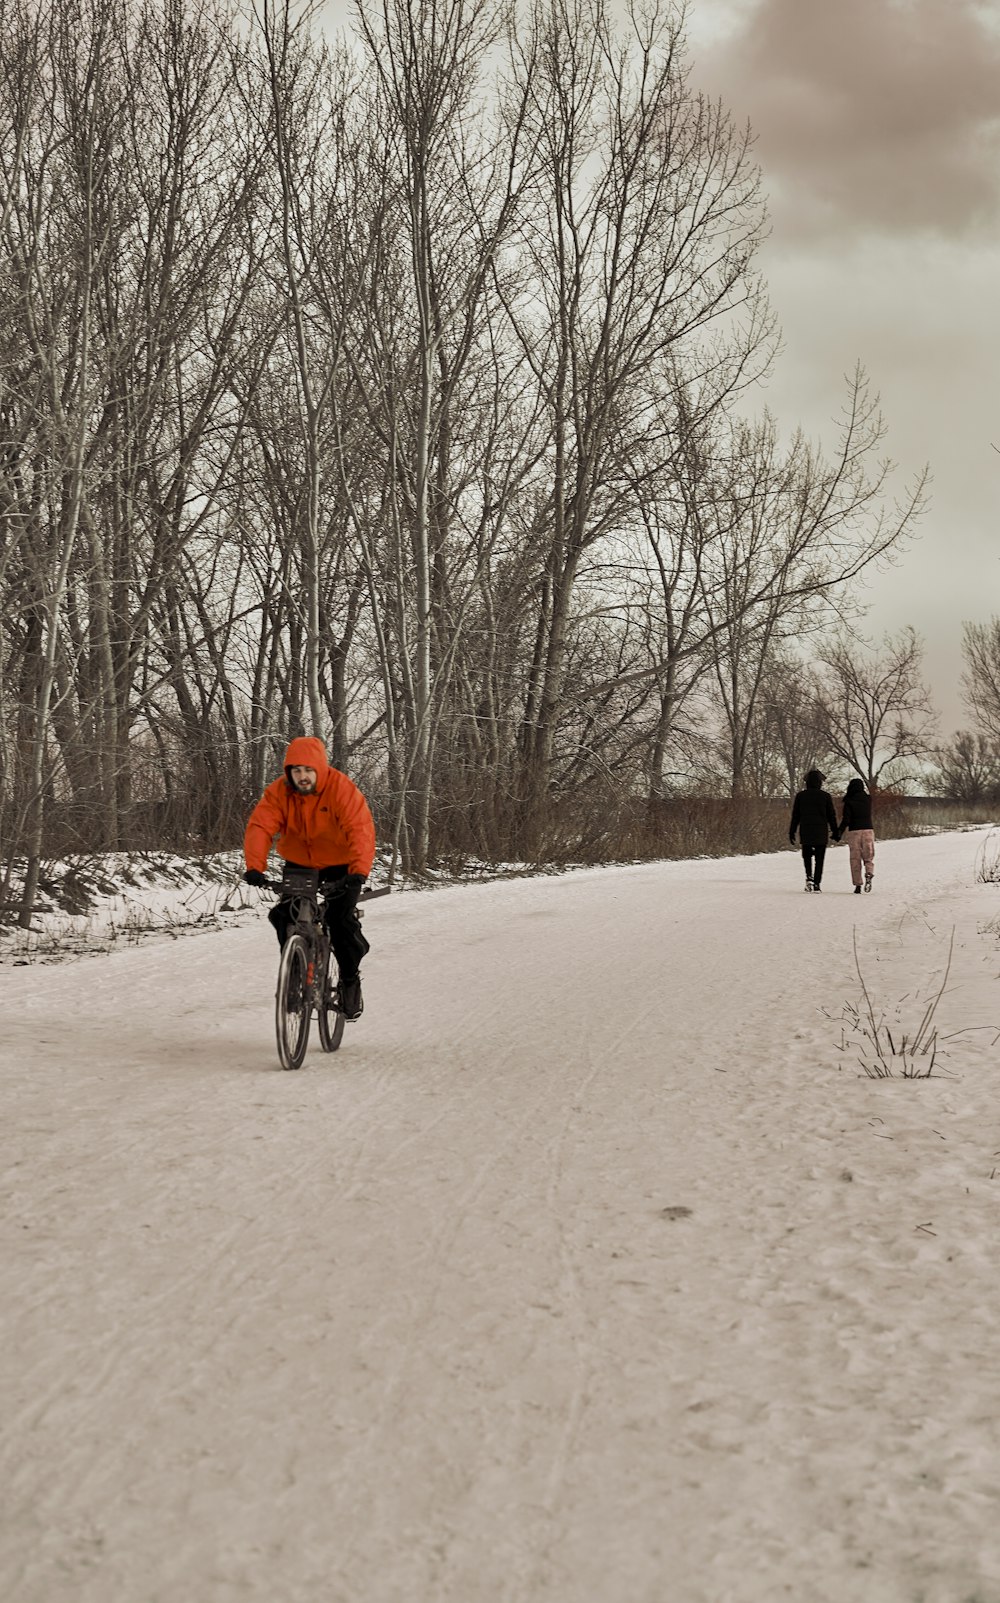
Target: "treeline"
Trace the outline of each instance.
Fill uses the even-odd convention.
[[[826,456],[800,436],[785,440],[748,397],[775,357],[776,331],[754,261],[765,217],[748,134],[689,80],[679,8],[638,8],[617,33],[601,1],[389,0],[358,7],[353,32],[330,49],[287,4],[255,6],[250,17],[215,0],[5,0],[0,21],[0,822],[4,862],[27,861],[21,913],[29,917],[39,865],[52,850],[231,844],[292,733],[314,731],[374,798],[381,831],[415,872],[454,847],[495,859],[545,856],[566,818],[657,803],[700,777],[738,796],[796,782],[804,759],[802,656],[846,612],[851,579],[893,549],[921,507],[921,480],[892,498],[878,406],[860,370],[847,385],[839,435]]]

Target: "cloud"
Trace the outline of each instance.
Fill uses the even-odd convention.
[[[972,0],[762,0],[730,17],[725,35],[698,41],[693,81],[722,97],[738,118],[748,117],[755,130],[772,206],[784,232],[810,236],[849,232],[974,234],[994,225],[1000,215],[1000,40],[995,15]]]

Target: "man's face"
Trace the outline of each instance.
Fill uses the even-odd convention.
[[[297,791],[302,794],[309,794],[314,792],[316,788],[317,773],[315,769],[306,766],[294,765],[291,769],[292,781]]]

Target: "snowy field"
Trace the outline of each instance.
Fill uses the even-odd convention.
[[[365,1014],[332,1059],[313,1048],[298,1074],[276,1069],[271,1014],[276,945],[261,921],[54,964],[0,967],[4,1054],[0,1599],[18,1603],[1000,1603],[1000,885],[977,883],[983,831],[879,844],[874,895],[851,896],[846,848],[830,851],[823,897],[803,895],[797,854],[635,866],[394,896],[369,908]],[[852,938],[871,993],[894,1030],[914,1031],[953,954],[932,1078],[867,1077]]]

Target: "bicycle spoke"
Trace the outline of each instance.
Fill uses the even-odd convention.
[[[276,1033],[279,1058],[284,1069],[298,1069],[303,1061],[308,1043],[311,1009],[311,999],[307,984],[308,954],[306,943],[300,935],[293,935],[287,940],[283,950],[279,970],[276,997]]]
[[[336,966],[328,957],[320,993],[320,1002],[318,1008],[319,1031],[321,1045],[324,1051],[331,1052],[339,1048],[343,1036],[345,1021],[343,1015],[339,1008],[336,990]]]

